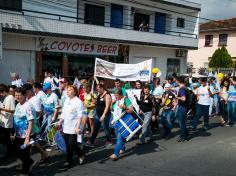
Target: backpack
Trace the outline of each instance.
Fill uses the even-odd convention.
[[[187,88],[185,88],[186,92],[186,100],[188,112],[190,109],[193,109],[194,103],[194,95],[193,91]]]

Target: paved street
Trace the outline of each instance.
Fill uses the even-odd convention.
[[[160,131],[155,136],[155,142],[136,147],[137,140],[127,143],[127,153],[119,160],[114,162],[107,159],[112,153],[112,149],[106,149],[102,147],[88,152],[85,165],[80,166],[78,165],[71,169],[65,172],[60,172],[58,168],[62,165],[65,158],[59,151],[51,152],[52,156],[52,161],[49,165],[35,166],[33,170],[34,174],[42,176],[45,175],[89,175],[93,176],[96,175],[108,176],[117,175],[121,176],[125,175],[129,176],[136,175],[146,175],[150,176],[154,175],[167,176],[172,176],[176,175],[183,176],[196,176],[200,175],[207,176],[218,176],[223,175],[232,176],[236,176],[236,169],[235,165],[236,161],[236,127],[220,127],[218,123],[219,119],[214,119],[211,124],[211,128],[207,133],[200,130],[191,135],[191,141],[180,143],[176,143],[178,131],[175,129],[173,138],[167,141],[160,138]],[[15,167],[21,162],[13,159],[13,161],[2,162],[0,167],[1,175],[2,176],[15,174]],[[33,156],[34,160],[39,160],[39,154],[34,154]]]

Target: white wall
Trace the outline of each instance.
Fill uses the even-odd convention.
[[[192,10],[185,8],[177,7],[172,5],[168,5],[148,0],[144,1],[138,0],[135,2],[130,2],[122,0],[99,0],[101,1],[91,0],[88,1],[84,0],[79,0],[79,13],[80,23],[84,23],[84,11],[85,7],[84,4],[87,3],[98,5],[101,5],[105,7],[105,21],[109,23],[106,23],[105,26],[109,26],[110,18],[110,4],[112,3],[119,4],[124,6],[124,24],[133,24],[133,21],[128,22],[129,20],[133,20],[132,15],[126,10],[130,10],[130,6],[135,8],[144,10],[150,13],[155,14],[155,12],[159,12],[168,14],[171,19],[167,19],[167,26],[168,30],[177,32],[181,32],[194,34],[198,34],[198,30],[196,31],[198,24],[198,18],[191,17],[189,16],[194,16],[198,17],[199,12],[196,10]],[[59,19],[60,15],[70,16],[74,18],[61,17],[61,20],[71,21],[72,22],[76,22],[77,12],[77,0],[63,1],[65,0],[23,0],[23,9],[43,12],[48,13],[56,14],[56,16],[37,13],[27,12],[23,12],[27,15],[31,15],[35,16],[48,18],[53,19]],[[177,17],[184,18],[185,20],[185,28],[177,28],[176,23]],[[176,3],[184,4],[186,3],[191,6],[201,8],[198,4],[181,1],[176,1]],[[151,28],[155,27],[154,26],[154,16],[151,14],[150,23]],[[178,35],[178,33],[168,32],[171,34]],[[178,11],[180,13],[174,13]]]
[[[153,67],[157,67],[161,70],[162,74],[161,79],[163,81],[165,79],[167,70],[167,59],[180,59],[180,74],[182,74],[186,73],[186,68],[187,63],[186,58],[176,58],[176,54],[175,49],[171,49],[154,47],[137,46],[131,45],[129,51],[129,63],[137,63],[148,59],[153,58]]]
[[[0,63],[0,82],[2,83],[9,84],[11,83],[10,72],[15,72],[19,74],[24,81],[26,81],[29,79],[34,79],[35,77],[35,52],[33,51],[27,51],[13,50],[3,49],[3,62]]]
[[[23,80],[27,81],[27,79],[34,79],[35,77],[35,40],[33,37],[17,35],[5,34],[4,32],[3,37],[3,60],[0,64],[0,82],[2,83],[9,84],[11,83],[10,76],[10,72],[15,72],[19,73]]]

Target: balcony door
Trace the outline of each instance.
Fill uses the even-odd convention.
[[[166,22],[166,14],[160,13],[156,13],[155,16],[155,33],[158,33],[165,34]]]
[[[111,4],[111,21],[110,26],[113,27],[118,28],[122,28],[123,24],[123,6],[118,5],[114,4]]]

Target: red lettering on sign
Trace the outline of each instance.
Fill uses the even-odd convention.
[[[112,53],[112,50],[113,46],[109,46],[107,52],[108,53]]]
[[[86,44],[82,43],[80,45],[80,52],[82,52],[84,48],[84,45]]]
[[[55,41],[51,43],[50,48],[50,49],[55,50],[57,45],[58,41]]]
[[[98,45],[97,52],[97,53],[101,53],[102,47],[102,45]]]
[[[113,49],[113,54],[116,54],[117,48],[117,46],[114,46]]]
[[[67,41],[66,43],[66,50],[68,51],[70,47],[72,44],[72,42],[68,43]]]
[[[59,43],[58,46],[59,51],[60,50],[64,50],[66,43],[65,45],[65,41],[63,41]]]
[[[84,51],[85,52],[89,52],[90,50],[90,46],[89,48],[90,44],[85,44]]]
[[[73,44],[72,47],[72,51],[74,51],[78,50],[79,46],[79,43],[77,42]]]
[[[106,53],[107,52],[108,46],[106,45],[104,45],[102,51],[102,53]]]

